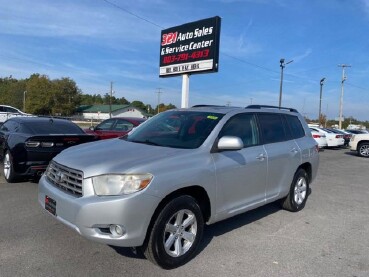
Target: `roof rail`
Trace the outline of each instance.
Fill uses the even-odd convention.
[[[267,105],[250,105],[245,108],[250,109],[260,109],[265,108],[270,109],[274,109],[287,110],[291,112],[295,112],[298,113],[298,111],[296,109],[292,108],[283,107]]]
[[[220,105],[209,105],[199,104],[201,105],[196,105],[192,106],[192,108],[203,107],[226,107],[223,105],[224,106]]]

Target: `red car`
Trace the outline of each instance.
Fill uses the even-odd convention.
[[[126,135],[130,131],[135,127],[139,125],[147,119],[141,118],[119,117],[115,117],[103,121],[95,127],[91,126],[89,129],[85,129],[85,132],[89,134],[93,134],[99,137],[99,139],[107,139],[119,137]]]

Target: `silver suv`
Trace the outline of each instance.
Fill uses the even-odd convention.
[[[201,105],[186,109],[177,109],[163,112],[142,124],[125,137],[86,144],[69,148],[54,158],[39,183],[39,203],[54,217],[89,239],[111,245],[126,247],[139,247],[150,261],[166,269],[175,268],[187,262],[194,256],[202,238],[205,223],[211,224],[280,199],[284,209],[295,212],[304,208],[309,194],[309,185],[316,177],[319,160],[318,148],[302,116],[294,109],[255,105],[244,108]]]

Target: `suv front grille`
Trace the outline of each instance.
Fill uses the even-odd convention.
[[[51,161],[46,171],[46,177],[50,183],[68,193],[78,197],[82,197],[82,186],[83,174],[81,171],[72,169],[61,165],[53,161]]]

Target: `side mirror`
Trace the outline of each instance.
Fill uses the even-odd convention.
[[[239,137],[231,136],[224,136],[219,139],[218,144],[217,146],[219,150],[239,150],[243,148],[244,146],[243,142]]]
[[[95,130],[95,126],[91,126],[90,125],[89,130],[94,131]]]

